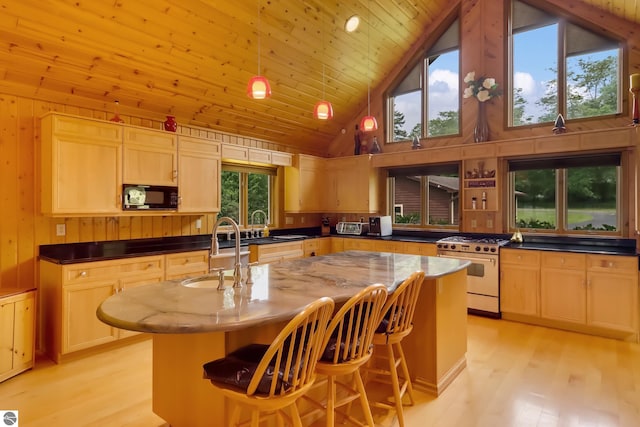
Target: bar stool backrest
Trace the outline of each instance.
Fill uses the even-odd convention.
[[[383,316],[377,332],[389,335],[393,335],[397,338],[401,338],[407,335],[412,331],[413,325],[413,319],[419,294],[425,275],[424,271],[416,271],[403,281],[388,298],[382,311]]]
[[[323,297],[308,305],[287,324],[273,341],[259,363],[247,389],[247,396],[255,395],[258,388],[265,389],[264,379],[268,378],[270,382],[268,386],[268,396],[260,392],[261,397],[270,397],[292,393],[311,383],[315,380],[315,369],[329,320],[334,309],[334,303],[331,298]]]
[[[367,287],[349,299],[334,315],[328,327],[323,344],[322,362],[337,364],[345,362],[358,360],[371,355],[373,338],[380,320],[383,306],[387,296],[386,286],[378,283]]]

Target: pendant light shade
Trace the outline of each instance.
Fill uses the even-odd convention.
[[[321,100],[316,103],[314,109],[314,118],[322,120],[327,120],[333,118],[333,109],[331,103],[325,100]]]
[[[363,117],[360,124],[360,128],[363,132],[367,132],[374,131],[378,129],[378,126],[377,121],[375,117],[370,115],[368,115]]]
[[[267,98],[271,96],[271,88],[268,80],[263,76],[258,75],[251,78],[248,84],[247,89],[247,94],[250,98],[255,99],[263,99]]]
[[[260,75],[261,70],[260,63],[260,58],[261,36],[260,38],[261,16],[260,3],[258,0],[258,25],[257,32],[258,36],[257,43],[257,50],[258,56],[257,60],[258,68],[258,75],[254,76],[249,80],[247,88],[247,94],[250,98],[259,100],[271,97],[271,88],[269,82],[266,77]]]
[[[370,73],[370,18],[371,15],[370,10],[371,4],[370,0],[369,0],[368,5],[368,19],[367,26],[368,24],[367,37],[367,72],[368,76],[367,89],[367,115],[362,118],[360,124],[360,129],[364,132],[369,132],[374,131],[378,129],[377,120],[371,115],[370,108],[370,82],[371,78]]]

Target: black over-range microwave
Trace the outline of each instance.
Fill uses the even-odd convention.
[[[171,186],[139,185],[123,184],[123,199],[122,206],[123,210],[176,210],[178,206],[178,188]]]

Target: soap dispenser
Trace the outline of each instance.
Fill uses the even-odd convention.
[[[266,223],[263,229],[263,237],[269,237],[269,229]]]

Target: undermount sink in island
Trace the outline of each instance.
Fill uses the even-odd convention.
[[[237,288],[227,285],[224,290],[217,290],[215,286],[187,286],[178,280],[140,286],[112,296],[99,305],[97,315],[103,322],[119,328],[153,333],[153,411],[173,426],[209,426],[212,416],[227,417],[225,402],[208,381],[202,380],[202,367],[204,363],[224,356],[235,349],[252,342],[270,343],[284,325],[305,305],[320,297],[329,296],[339,304],[370,284],[383,282],[391,292],[415,270],[425,271],[425,280],[421,290],[412,333],[403,342],[407,362],[415,385],[435,394],[440,394],[466,365],[466,269],[469,261],[380,252],[349,251],[322,256],[311,257],[252,267],[253,284]]]

